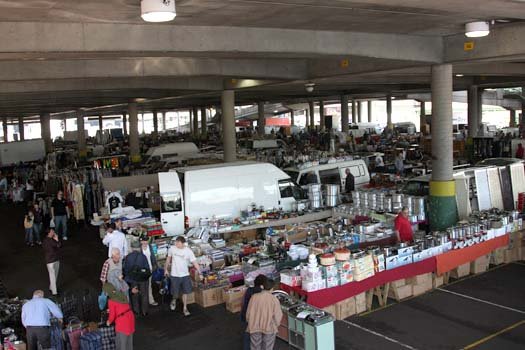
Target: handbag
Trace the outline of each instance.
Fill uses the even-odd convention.
[[[55,223],[54,219],[51,219],[49,224],[49,228],[55,228],[56,226],[55,227]]]
[[[98,304],[99,308],[101,311],[106,309],[107,304],[108,300],[108,296],[103,290],[98,297]]]

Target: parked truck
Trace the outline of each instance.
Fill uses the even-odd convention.
[[[236,218],[252,204],[266,208],[281,208],[286,211],[290,211],[296,201],[306,198],[303,190],[284,172],[272,164],[252,162],[235,162],[231,163],[180,168],[158,174],[159,188],[161,199],[161,220],[164,231],[169,235],[179,235],[184,233],[185,228],[197,226],[200,218]]]

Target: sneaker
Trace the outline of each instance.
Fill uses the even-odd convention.
[[[184,316],[186,316],[186,317],[191,315],[189,311],[186,309],[184,309],[183,312]]]
[[[155,301],[149,304],[151,306],[158,306],[158,302]]]
[[[176,300],[172,300],[170,304],[170,309],[171,311],[175,311],[176,309]]]
[[[65,235],[63,238],[64,241],[67,241],[68,239]]]

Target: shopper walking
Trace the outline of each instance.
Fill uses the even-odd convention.
[[[41,237],[43,226],[43,211],[40,207],[38,203],[35,203],[33,207],[33,236],[39,246],[41,243],[42,237]]]
[[[151,272],[155,271],[158,267],[156,258],[152,248],[149,243],[149,239],[146,235],[140,238],[141,246],[141,250],[148,262],[149,267]],[[152,306],[156,306],[159,304],[155,300],[153,295],[152,284],[152,276],[150,276],[148,280],[148,294],[149,304]]]
[[[190,314],[187,308],[187,295],[192,292],[192,284],[188,267],[191,263],[199,274],[199,279],[202,279],[202,275],[200,271],[200,267],[192,250],[185,246],[186,241],[184,237],[180,236],[175,239],[175,245],[171,246],[169,250],[165,266],[165,272],[166,276],[170,276],[170,291],[172,296],[172,300],[170,304],[170,309],[175,312],[176,308],[176,301],[179,295],[182,294],[183,312],[185,316],[189,316]]]
[[[243,350],[250,350],[250,333],[247,332],[248,322],[246,318],[246,315],[249,303],[253,295],[261,292],[260,286],[264,283],[263,278],[266,276],[262,275],[258,275],[254,281],[254,286],[247,289],[244,295],[243,302],[240,315],[243,328],[245,330],[243,334]]]
[[[396,158],[395,159],[395,168],[398,175],[402,176],[404,175],[404,166],[403,153],[400,152]]]
[[[148,280],[151,276],[151,272],[146,258],[143,253],[142,255],[140,242],[134,240],[131,244],[132,251],[125,259],[123,266],[123,272],[125,280],[131,289],[137,288],[139,293],[131,293],[130,296],[133,311],[138,315],[146,316],[148,312]]]
[[[104,283],[103,290],[108,296],[108,309],[109,313],[107,323],[107,327],[114,323],[115,323],[115,328],[116,338],[115,340],[116,350],[133,350],[133,335],[135,331],[135,317],[129,304],[127,294],[111,283]],[[113,276],[116,272],[114,271],[109,275]]]
[[[67,226],[68,220],[70,216],[70,212],[68,207],[67,202],[63,197],[63,192],[58,190],[57,197],[52,201],[51,208],[51,219],[54,223],[56,231],[63,240],[68,240],[67,234],[68,230],[67,231]]]
[[[121,257],[126,257],[127,253],[127,242],[124,234],[116,229],[115,223],[106,224],[106,235],[103,240],[104,245],[108,246],[108,257],[111,257],[111,253],[113,248],[119,249]]]
[[[351,172],[349,168],[348,167],[345,171],[346,175],[345,182],[345,192],[348,194],[355,190],[355,178],[353,174]]]
[[[33,228],[34,220],[33,212],[30,209],[26,215],[25,215],[24,219],[25,239],[25,244],[32,247],[34,246]]]
[[[47,236],[44,240],[42,245],[43,247],[46,264],[48,270],[50,283],[49,289],[52,294],[56,296],[58,294],[57,287],[57,283],[60,265],[60,252],[61,244],[57,235],[54,229],[48,229]]]
[[[23,305],[21,316],[23,326],[26,328],[27,346],[27,350],[47,349],[51,347],[51,343],[50,320],[51,316],[57,318],[61,323],[62,321],[63,315],[59,307],[51,300],[44,298],[44,292],[41,290],[34,291],[32,299]]]
[[[258,282],[261,292],[253,295],[249,303],[246,315],[248,323],[247,331],[250,335],[251,350],[272,350],[274,346],[276,335],[283,316],[279,300],[275,296],[271,294],[272,283],[263,275]]]
[[[120,252],[119,248],[112,248],[111,257],[106,260],[103,265],[100,276],[100,280],[103,284],[107,282],[109,274],[114,270],[116,270],[119,276],[123,276],[122,268],[122,264]]]

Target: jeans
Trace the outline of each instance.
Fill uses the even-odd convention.
[[[34,223],[33,226],[33,235],[34,239],[38,242],[41,242],[42,224],[43,223]]]
[[[59,261],[55,261],[57,262],[48,263],[47,266],[48,271],[49,275],[50,284],[49,288],[54,296],[55,295],[57,294],[57,282],[60,265]]]
[[[61,239],[62,238],[67,238],[67,215],[62,215],[60,216],[55,216],[54,219],[55,227],[55,231]]]
[[[26,228],[25,231],[25,241],[26,243],[30,243],[32,244],[34,240],[33,237],[33,228]]]

